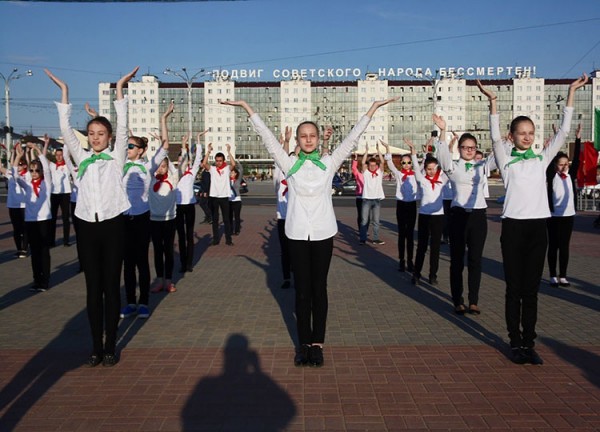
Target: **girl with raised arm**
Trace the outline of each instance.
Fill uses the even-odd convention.
[[[335,173],[357,143],[378,108],[398,98],[381,101],[376,101],[344,140],[331,154],[319,155],[319,126],[311,121],[302,122],[296,129],[296,140],[301,148],[298,156],[289,156],[273,133],[268,129],[262,120],[245,101],[225,101],[220,103],[244,108],[250,117],[251,122],[277,165],[286,175],[288,190],[288,206],[285,225],[285,231],[290,243],[290,250],[296,293],[296,314],[299,344],[294,360],[296,366],[308,365],[319,367],[324,364],[323,351],[328,306],[327,291],[327,279],[333,248],[333,238],[338,231],[331,196],[331,183]]]
[[[176,228],[176,207],[178,176],[177,170],[168,157],[169,141],[167,125],[167,118],[174,110],[173,101],[161,118],[161,144],[151,161],[150,171],[152,175],[149,193],[151,238],[154,249],[154,261],[157,278],[150,292],[156,293],[164,291],[171,293],[176,291],[176,287],[172,282],[172,276],[174,264],[174,240]]]
[[[25,194],[25,225],[31,249],[31,262],[34,282],[31,288],[32,291],[44,292],[49,288],[50,266],[50,245],[52,224],[51,203],[51,192],[52,186],[51,171],[48,161],[35,144],[27,142],[27,147],[32,151],[32,159],[29,165],[29,175],[21,176],[19,172],[19,162],[23,156],[23,151],[20,145],[14,147],[17,153],[13,163],[13,170],[12,174]]]
[[[15,258],[26,258],[28,249],[27,232],[25,226],[25,192],[19,185],[17,181],[19,177],[25,178],[28,174],[28,164],[22,150],[16,148],[21,146],[21,142],[17,142],[14,147],[15,151],[11,153],[10,168],[16,164],[17,169],[6,169],[0,166],[3,175],[8,181],[7,205],[9,216],[13,229],[13,237],[16,248]],[[21,157],[17,157],[19,150]]]
[[[110,368],[118,363],[119,358],[116,352],[116,340],[120,309],[120,279],[123,257],[125,232],[123,213],[131,207],[123,186],[122,173],[125,162],[127,142],[127,99],[123,95],[123,87],[135,76],[138,67],[117,81],[115,108],[117,117],[116,137],[113,152],[109,147],[113,132],[112,124],[105,117],[94,117],[87,124],[88,140],[91,150],[83,150],[70,124],[72,106],[69,102],[68,85],[48,71],[44,70],[50,79],[62,90],[62,100],[57,105],[62,135],[71,155],[78,166],[79,189],[75,214],[79,219],[80,258],[86,281],[87,301],[87,311],[92,335],[93,349],[88,361],[90,368],[102,364]]]
[[[546,169],[565,142],[570,129],[575,91],[586,84],[588,76],[584,75],[570,85],[562,123],[551,143],[538,154],[533,151],[532,146],[535,140],[535,125],[529,117],[519,116],[511,121],[509,138],[515,146],[509,155],[500,137],[500,126],[496,103],[497,96],[478,81],[479,90],[488,98],[490,105],[490,124],[494,155],[506,189],[506,195],[502,215],[501,245],[506,286],[506,297],[505,315],[511,350],[511,360],[518,364],[528,363],[540,365],[544,363],[534,349],[536,334],[535,330],[537,319],[537,297],[542,274],[547,245],[547,220],[551,215],[549,208],[546,184]]]
[[[144,162],[143,158],[148,148],[148,139],[144,137],[129,136],[127,143],[127,161],[123,168],[123,181],[131,207],[124,213],[125,221],[124,279],[127,305],[121,309],[120,318],[126,318],[136,313],[139,318],[149,318],[149,307],[150,271],[148,254],[150,241],[150,210],[149,205],[150,163]],[[139,297],[136,298],[136,286],[139,282]],[[136,268],[140,277],[136,279]]]

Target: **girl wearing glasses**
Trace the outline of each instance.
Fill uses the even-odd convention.
[[[546,171],[553,158],[565,143],[570,129],[576,90],[584,86],[588,79],[585,74],[570,85],[561,126],[547,147],[543,148],[540,154],[536,154],[532,147],[535,141],[535,125],[529,117],[519,115],[511,123],[508,138],[515,146],[508,155],[500,137],[499,115],[497,113],[497,96],[478,81],[479,90],[488,98],[490,105],[490,126],[494,153],[506,190],[506,195],[502,215],[501,246],[506,285],[506,294],[505,315],[511,350],[511,360],[518,364],[528,363],[540,365],[544,362],[534,349],[536,334],[538,292],[544,265],[547,245],[547,221],[551,214],[549,209],[546,182]]]
[[[107,367],[115,366],[119,360],[116,351],[116,340],[120,309],[120,277],[123,258],[125,231],[123,212],[130,208],[122,178],[127,142],[127,100],[123,95],[123,87],[136,75],[137,67],[117,82],[115,107],[117,118],[116,138],[113,152],[109,147],[113,131],[111,123],[105,117],[96,117],[89,121],[87,127],[89,145],[91,150],[87,151],[82,148],[70,125],[71,108],[67,84],[45,69],[46,74],[61,90],[62,96],[61,103],[56,103],[58,109],[61,131],[69,151],[78,167],[79,189],[75,213],[79,220],[80,258],[86,281],[87,301],[87,312],[92,334],[93,350],[87,362],[90,367],[95,367],[101,363]]]
[[[396,179],[396,214],[398,229],[399,272],[409,271],[411,274],[414,270],[413,260],[414,242],[414,231],[417,215],[417,205],[418,187],[413,168],[412,161],[410,154],[401,155],[400,170],[394,164],[391,153],[386,150],[385,159],[389,167]],[[388,148],[388,144],[382,143]]]
[[[15,151],[12,152],[10,164],[11,167],[16,164],[17,170],[6,169],[0,165],[0,170],[2,174],[8,181],[7,207],[9,212],[9,216],[13,229],[13,238],[17,250],[14,256],[18,258],[26,258],[28,246],[27,237],[25,226],[25,193],[16,180],[20,177],[25,177],[28,172],[27,161],[25,157],[17,158],[17,147],[21,146],[20,141],[15,144]]]
[[[127,305],[121,309],[120,318],[126,318],[136,314],[140,318],[149,318],[149,310],[150,270],[148,257],[150,240],[150,211],[148,199],[150,180],[150,164],[142,160],[148,148],[148,139],[144,137],[129,136],[127,143],[127,161],[123,168],[123,181],[131,207],[124,212],[125,222],[124,280]],[[139,297],[136,297],[136,287],[139,283]],[[136,269],[138,274],[136,281]]]
[[[331,194],[331,182],[336,171],[350,154],[378,108],[396,100],[396,98],[382,101],[376,101],[343,141],[331,154],[319,155],[318,148],[320,138],[318,125],[310,121],[303,122],[296,128],[296,140],[301,148],[298,156],[289,156],[277,139],[260,118],[245,101],[222,101],[224,105],[243,107],[250,116],[250,120],[278,167],[286,174],[288,203],[285,226],[285,233],[288,238],[296,293],[296,314],[299,346],[294,359],[294,365],[319,367],[324,364],[323,351],[328,304],[327,291],[327,278],[333,250],[333,238],[337,232],[337,228]]]
[[[31,150],[33,159],[29,164],[29,175],[20,175],[19,162],[23,157],[23,150],[20,145],[15,146],[16,156],[13,162],[13,170],[12,174],[25,194],[25,224],[31,252],[31,260],[34,282],[31,288],[32,291],[44,292],[48,289],[50,272],[50,244],[52,223],[51,202],[51,190],[52,184],[50,167],[48,161],[37,146],[28,142],[27,147]]]
[[[481,278],[481,266],[483,250],[487,234],[487,222],[485,192],[485,187],[487,183],[487,175],[492,159],[476,162],[477,138],[469,133],[463,133],[458,140],[458,147],[460,156],[458,162],[453,162],[448,145],[440,141],[438,148],[438,158],[441,166],[450,179],[453,196],[450,212],[449,225],[450,253],[451,253],[450,276],[451,293],[455,313],[461,315],[467,312],[477,315],[481,313],[478,303]],[[465,249],[467,253],[468,279],[468,308],[464,305],[463,290],[463,273],[465,262]],[[446,123],[443,118],[434,114],[433,121],[440,130],[445,131]]]
[[[176,189],[178,182],[178,175],[177,170],[168,158],[169,142],[167,124],[167,118],[174,110],[174,105],[172,101],[167,110],[161,117],[161,145],[151,160],[150,173],[152,174],[149,193],[150,215],[150,229],[154,252],[154,264],[157,278],[150,292],[156,293],[164,291],[171,293],[176,291],[176,287],[172,282],[172,278],[174,263],[174,241],[176,226]]]

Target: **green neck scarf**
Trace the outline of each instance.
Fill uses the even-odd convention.
[[[113,160],[113,158],[107,154],[103,153],[98,153],[100,154],[94,154],[81,162],[78,168],[78,173],[77,177],[82,178],[89,165],[93,164],[94,163],[98,160],[103,160],[107,161],[109,160]]]
[[[123,175],[127,174],[128,170],[132,168],[133,167],[137,167],[145,174],[147,174],[147,171],[144,165],[136,163],[132,161],[128,161],[124,166],[124,170]]]
[[[507,164],[510,165],[519,162],[523,160],[526,160],[538,158],[541,160],[543,159],[542,155],[539,155],[534,152],[531,148],[531,147],[522,153],[519,153],[517,149],[515,148],[512,149],[511,156],[516,157]]]
[[[289,171],[287,177],[289,177],[296,173],[304,163],[307,160],[311,162],[321,169],[326,171],[326,166],[320,160],[320,156],[316,150],[312,152],[307,154],[302,151],[301,150],[298,156],[298,159]]]

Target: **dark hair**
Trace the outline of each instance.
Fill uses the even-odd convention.
[[[475,136],[469,133],[466,133],[462,134],[458,141],[459,148],[461,145],[465,140],[470,139],[474,141],[477,147],[478,144]]]
[[[429,156],[425,158],[423,166],[426,167],[430,164],[434,163],[438,165],[439,165],[439,161],[435,157],[431,156]]]
[[[514,119],[513,119],[510,125],[510,132],[511,134],[515,132],[519,124],[523,122],[530,122],[535,128],[535,125],[533,121],[529,117],[525,116],[518,116]]]
[[[297,126],[296,133],[296,137],[298,136],[299,130],[301,126],[309,124],[313,126],[316,130],[317,132],[317,136],[320,136],[320,131],[319,127],[315,122],[311,121],[304,121]]]
[[[55,147],[55,152],[59,152],[57,151],[63,152],[63,147],[57,147],[56,149]]]
[[[43,178],[44,176],[43,166],[40,160],[39,159],[35,159],[31,161],[30,160],[29,167],[30,167],[33,165],[35,165],[36,169],[38,170],[41,177]]]
[[[148,139],[145,137],[130,136],[129,139],[135,141],[136,145],[141,148],[144,149],[146,148],[148,143]]]
[[[374,157],[370,157],[367,162],[368,163],[374,162],[375,163],[378,165],[379,165],[379,161]]]
[[[110,122],[107,118],[102,116],[99,116],[92,119],[87,123],[86,130],[89,129],[90,125],[94,123],[97,123],[105,127],[110,135],[112,136],[113,132],[112,126]]]
[[[221,152],[219,152],[215,154],[215,159],[219,157],[223,159],[224,161],[225,157],[224,154]]]
[[[474,153],[477,155],[482,155],[480,156],[484,157],[484,153],[480,150],[478,150]]]
[[[553,166],[557,165],[560,159],[565,158],[569,161],[569,155],[561,151],[559,151],[553,159],[551,165]]]

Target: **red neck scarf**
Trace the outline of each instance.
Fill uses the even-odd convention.
[[[192,173],[192,171],[189,167],[182,175],[183,178],[186,175],[191,175]]]
[[[22,169],[24,170],[19,171],[19,175],[21,176],[25,176],[27,172],[27,168]]]
[[[557,172],[557,173],[560,177],[560,178],[564,180],[565,179],[567,178],[567,174],[566,174],[562,172]]]
[[[374,170],[376,171],[371,171],[370,169],[368,170],[372,175],[372,177],[374,177],[378,176],[378,169]]]
[[[155,183],[153,188],[154,192],[158,192],[163,182],[164,183],[168,184],[172,191],[173,187],[171,183],[167,180],[168,176],[168,174],[161,175],[157,174],[156,176],[155,174],[155,179],[158,181]]]
[[[56,167],[57,168],[63,166],[67,165],[66,164],[65,160],[61,160],[63,161],[58,161],[55,163]]]
[[[281,181],[281,184],[285,185],[285,188],[282,194],[282,196],[285,196],[287,194],[288,190],[287,182],[285,179]]]
[[[435,184],[440,184],[443,182],[439,181],[439,178],[441,174],[441,169],[438,169],[436,173],[433,178],[432,178],[427,175],[425,177],[431,184],[433,191],[435,188]]]
[[[402,169],[401,172],[403,175],[402,180],[403,182],[407,180],[408,176],[412,176],[415,174],[413,170],[411,169]]]
[[[40,186],[41,188],[41,183],[43,179],[41,177],[36,180],[34,180],[32,179],[31,183],[32,181],[33,190],[37,198],[38,196],[39,198]]]
[[[228,164],[224,163],[219,167],[216,167],[217,171],[219,175],[222,175],[222,171],[228,166],[226,165]]]

